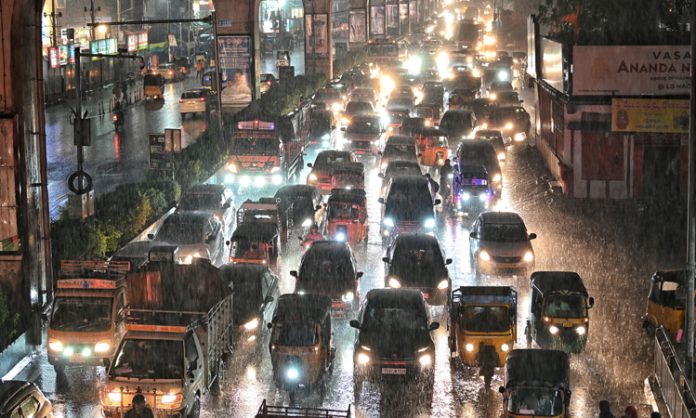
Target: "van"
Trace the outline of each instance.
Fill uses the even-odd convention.
[[[383,244],[388,245],[395,236],[402,232],[425,233],[434,233],[436,225],[434,206],[440,203],[439,199],[433,200],[429,182],[424,176],[410,175],[393,177],[388,184],[385,193],[386,198],[380,198],[379,202],[383,204],[382,221],[380,228]]]

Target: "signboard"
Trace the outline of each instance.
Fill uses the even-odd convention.
[[[251,102],[252,98],[251,64],[252,60],[252,38],[248,35],[222,35],[218,37],[219,63],[222,84],[221,89],[221,99],[223,106],[236,107],[245,107]]]
[[[148,44],[148,33],[149,32],[145,31],[138,34],[137,46],[137,50],[147,50],[149,45]]]
[[[349,43],[363,43],[367,42],[366,29],[366,14],[365,10],[350,10],[350,22]]]
[[[690,91],[690,45],[679,45],[673,46],[665,45],[663,46],[574,46],[573,51],[573,95],[688,95]]]
[[[328,15],[324,14],[314,14],[314,15],[305,15],[306,35],[306,41],[305,46],[307,54],[314,54],[322,56],[328,55]],[[313,23],[311,22],[312,16],[313,16]]]
[[[69,49],[68,45],[60,45],[59,48],[59,63],[62,67],[63,66],[67,65],[69,61]]]
[[[529,16],[527,23],[527,74],[532,78],[537,78],[536,69],[536,58],[535,35],[536,37],[534,18]]]
[[[564,91],[563,86],[563,68],[562,45],[561,43],[542,37],[541,42],[542,63],[541,74],[541,78],[558,91]]]
[[[173,170],[173,162],[171,150],[171,142],[168,145],[165,134],[149,134],[149,168],[152,170],[159,170],[168,171]]]
[[[165,130],[165,151],[169,152],[173,152],[177,153],[181,151],[182,135],[181,129],[167,128]]]
[[[75,64],[75,45],[73,44],[69,44],[68,47],[68,63],[71,64]]]
[[[386,24],[387,28],[398,28],[398,20],[399,14],[398,4],[388,4],[384,7],[386,7]]]
[[[380,6],[371,6],[370,11],[370,35],[385,35],[385,14],[384,5]]]
[[[50,68],[53,69],[60,68],[59,55],[59,51],[58,47],[49,47],[48,49],[49,61]]]
[[[612,103],[612,132],[643,132],[689,134],[689,100],[651,99],[623,99],[613,98]]]
[[[96,40],[91,42],[91,54],[117,54],[117,42],[115,38],[109,38],[107,39],[102,39]],[[91,60],[98,60],[103,59],[99,57],[95,57]]]
[[[232,27],[232,20],[230,19],[219,19],[218,22],[218,27]]]
[[[409,4],[406,2],[399,4],[399,15],[400,25],[407,25],[408,23],[409,11]]]
[[[410,2],[409,7],[409,18],[411,23],[414,24],[417,22],[417,0],[416,2],[415,0]]]
[[[138,41],[138,35],[136,34],[129,34],[127,37],[127,51],[129,52],[133,52],[137,51]]]
[[[295,67],[293,66],[279,66],[278,69],[279,80],[289,79],[293,78],[295,74]]]
[[[0,252],[15,252],[21,250],[21,243],[17,219],[17,188],[16,173],[19,172],[17,165],[16,151],[17,147],[17,134],[16,119],[14,118],[0,118],[0,218],[3,220],[0,224]]]

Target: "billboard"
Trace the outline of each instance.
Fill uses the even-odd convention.
[[[138,34],[137,45],[137,50],[147,50],[148,48],[148,33],[149,32],[145,31]]]
[[[104,54],[113,55],[117,53],[117,40],[114,38],[109,38],[107,39],[102,39],[96,40],[91,42],[91,54]],[[93,57],[92,60],[100,60],[104,58],[98,57]]]
[[[612,132],[643,132],[689,134],[689,100],[651,99],[625,99],[613,98],[612,103]]]
[[[399,4],[388,4],[384,7],[386,7],[386,24],[387,28],[398,28],[399,8],[398,10]]]
[[[380,6],[371,6],[370,15],[370,35],[385,35],[385,14],[384,5]]]
[[[562,44],[558,42],[542,37],[541,42],[542,63],[541,74],[541,78],[558,91],[564,91],[563,86],[563,67]]]
[[[536,32],[535,23],[533,17],[529,17],[527,23],[527,74],[532,78],[537,78],[536,69],[536,55],[535,40]]]
[[[48,49],[49,63],[51,69],[61,68],[60,67],[59,52],[59,48],[57,47],[49,47]]]
[[[248,35],[220,35],[218,38],[219,60],[221,75],[221,101],[223,106],[232,107],[245,107],[252,101],[252,84],[251,73],[252,51],[252,38]]]
[[[313,15],[305,15],[305,37],[306,53],[324,56],[328,55],[328,14],[315,14]]]
[[[366,14],[365,10],[350,10],[350,23],[349,42],[354,43],[362,43],[367,42],[366,25]]]
[[[137,51],[138,38],[138,34],[129,34],[127,37],[127,51],[129,52],[133,52]]]
[[[573,51],[573,95],[688,95],[690,91],[690,45],[664,45],[662,46],[574,46]]]
[[[407,25],[408,23],[409,11],[409,3],[405,2],[399,4],[399,17],[400,25]]]

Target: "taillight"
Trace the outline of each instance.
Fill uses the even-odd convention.
[[[199,102],[203,102],[206,100],[204,99],[206,98],[202,97],[198,99]]]

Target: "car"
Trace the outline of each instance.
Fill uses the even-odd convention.
[[[222,223],[225,237],[229,237],[234,228],[236,208],[233,192],[228,187],[218,184],[198,184],[192,186],[186,191],[182,195],[176,207],[177,212],[204,212],[212,214]]]
[[[400,97],[408,97],[412,99],[413,100],[415,100],[415,96],[413,92],[413,88],[409,86],[402,86],[395,88],[390,94],[390,100],[391,98]]]
[[[29,382],[14,380],[9,380],[5,381],[0,381],[0,418],[7,418],[32,417],[43,418],[53,418],[53,412],[52,404],[35,384]]]
[[[358,318],[350,321],[350,326],[357,329],[354,346],[354,362],[353,373],[354,393],[357,400],[361,396],[363,381],[384,383],[408,380],[415,382],[420,390],[432,395],[435,358],[435,346],[432,333],[439,328],[439,323],[431,321],[428,307],[420,290],[414,289],[373,289],[368,292]]]
[[[338,90],[329,88],[322,88],[314,95],[313,101],[326,103],[328,109],[329,109],[335,114],[340,112],[344,104],[344,100],[341,94]]]
[[[459,170],[462,166],[469,165],[483,165],[488,173],[492,182],[492,186],[498,198],[502,192],[503,184],[503,178],[497,153],[495,147],[490,141],[483,139],[473,139],[461,142],[456,152],[455,163],[455,177],[459,175]]]
[[[190,211],[182,212],[178,211],[166,217],[155,234],[148,234],[148,238],[153,241],[164,244],[174,245],[178,246],[178,262],[184,264],[190,264],[194,258],[201,258],[208,259],[211,264],[217,265],[222,264],[225,242],[223,223],[213,214],[201,211],[197,212]]]
[[[416,147],[416,142],[414,137],[402,135],[392,135],[387,138],[384,148],[380,153],[381,159],[379,168],[383,172],[387,167],[390,161],[396,160],[405,161],[418,161],[418,153]]]
[[[209,111],[210,101],[212,94],[210,89],[206,88],[200,88],[198,89],[190,89],[183,92],[179,101],[179,109],[182,119],[188,114],[207,114]]]
[[[413,109],[414,105],[414,100],[407,96],[396,96],[391,98],[390,98],[388,102],[386,107],[387,111],[409,111],[409,112]]]
[[[320,225],[324,216],[324,209],[322,205],[322,195],[316,186],[309,185],[287,185],[280,188],[276,193],[274,197],[279,201],[279,212],[284,213],[290,210],[290,218],[288,223],[292,222],[293,230],[303,235],[305,234],[312,224]]]
[[[487,128],[492,129],[494,128],[502,130],[504,134],[511,137],[513,144],[522,144],[527,141],[531,127],[531,122],[529,113],[520,105],[513,105],[511,106],[500,106],[492,109],[487,120]]]
[[[225,265],[221,268],[222,274],[225,279],[232,287],[234,291],[234,322],[237,329],[234,337],[241,343],[258,342],[262,333],[267,329],[267,324],[272,322],[272,317],[279,295],[279,279],[268,266],[254,263],[237,263]]]
[[[495,275],[513,275],[528,276],[533,271],[535,258],[534,251],[530,241],[536,238],[536,234],[527,232],[526,226],[519,214],[512,212],[484,212],[479,215],[472,226],[470,234],[470,260],[477,276],[482,274]]]
[[[509,92],[514,91],[512,84],[508,81],[495,81],[490,83],[488,90],[489,97],[495,94],[505,92]]]
[[[162,63],[157,66],[157,73],[162,76],[163,76],[166,81],[176,81],[179,77],[178,69],[174,63]]]
[[[363,101],[358,102],[354,101],[351,101],[347,103],[345,110],[341,119],[341,128],[344,129],[348,126],[354,117],[359,115],[366,114],[370,114],[374,113],[374,108],[371,103]]]
[[[350,247],[346,242],[324,240],[316,241],[306,250],[301,259],[299,269],[290,272],[291,276],[296,278],[295,293],[309,293],[325,295],[332,299],[332,310],[336,316],[343,316],[349,311],[356,310],[360,303],[359,280],[364,273],[357,271],[357,263]]]
[[[467,138],[473,131],[477,123],[476,118],[473,112],[468,110],[449,110],[445,112],[440,121],[439,128],[447,137],[451,141],[460,141],[465,138]]]
[[[277,81],[274,75],[275,74],[267,73],[262,73],[260,76],[260,90],[261,94],[263,94],[270,90],[271,88],[276,82]]]
[[[506,142],[502,133],[500,130],[477,130],[474,135],[474,139],[478,139],[487,140],[492,144],[495,149],[499,161],[505,161],[507,152],[506,149]]]
[[[377,104],[377,96],[374,89],[370,88],[362,87],[358,87],[351,92],[349,96],[349,101],[362,102],[367,102],[371,104],[374,108]]]
[[[391,178],[403,175],[413,175],[420,176],[423,174],[420,166],[417,161],[399,160],[390,160],[384,170],[378,174],[381,179],[382,177],[382,185],[380,191],[380,197],[383,197],[386,190],[386,187],[389,183]]]
[[[434,205],[439,204],[439,199],[433,200],[433,196],[428,179],[423,176],[409,176],[392,177],[386,187],[384,198],[380,198],[379,202],[383,205],[381,231],[383,245],[390,243],[392,239],[400,233],[409,232],[416,232],[433,233],[436,227]]]
[[[331,168],[342,163],[357,162],[355,154],[350,151],[325,150],[318,153],[314,163],[308,163],[307,165],[311,170],[307,178],[307,184],[314,186],[323,194],[328,195],[331,190]]]
[[[387,250],[383,260],[385,264],[385,286],[392,288],[413,288],[421,290],[427,303],[431,305],[446,305],[452,285],[448,270],[446,266],[452,263],[452,259],[446,259],[437,239],[429,234],[419,234],[405,233],[397,236]]]
[[[386,130],[382,123],[380,115],[374,114],[363,114],[354,116],[345,129],[344,138],[344,148],[351,150],[355,155],[372,156],[377,156],[384,142],[384,137]]]
[[[502,106],[509,105],[520,105],[523,101],[519,99],[519,94],[514,91],[502,91],[490,94],[490,98],[496,102],[497,104]]]

